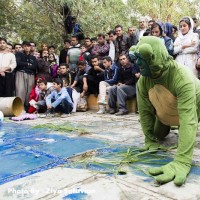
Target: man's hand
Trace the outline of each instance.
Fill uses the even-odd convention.
[[[0,76],[4,77],[5,76],[5,72],[0,72]]]
[[[196,66],[197,69],[200,69],[200,58],[198,58]]]
[[[103,70],[98,66],[94,66],[94,70],[101,71]]]
[[[189,164],[174,160],[166,165],[162,166],[163,167],[151,168],[149,169],[149,173],[154,176],[156,176],[155,179],[158,183],[163,184],[171,181],[174,180],[174,182],[177,186],[181,186],[185,181],[187,176],[190,171],[191,165]]]
[[[126,84],[121,83],[118,83],[117,86],[125,85]]]
[[[88,85],[87,84],[83,84],[83,91],[87,92],[88,89]]]
[[[47,109],[50,110],[48,109],[52,109],[52,105],[47,105]]]
[[[74,88],[76,86],[73,84],[69,87]]]
[[[85,95],[85,91],[83,91],[80,95],[80,96],[82,99]]]
[[[137,78],[141,77],[140,76],[140,73],[136,73],[135,76]]]

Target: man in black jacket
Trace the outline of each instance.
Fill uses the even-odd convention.
[[[118,84],[113,86],[109,88],[108,93],[108,103],[110,110],[109,114],[114,114],[118,116],[128,114],[128,110],[126,107],[126,100],[131,98],[135,96],[136,94],[136,82],[140,75],[139,70],[131,63],[129,61],[126,55],[125,54],[121,54],[119,57],[119,59],[121,66],[119,72],[119,79]],[[116,102],[118,102],[119,112],[116,113]]]
[[[16,72],[16,78],[15,82],[16,92],[16,96],[20,97],[24,103],[25,108],[26,112],[29,106],[29,96],[31,91],[35,84],[35,76],[38,65],[36,58],[30,53],[31,45],[30,43],[25,41],[22,45],[23,47],[23,52],[20,52],[16,53],[16,59],[17,63]]]
[[[64,43],[64,50],[63,48],[60,52],[59,63],[61,64],[62,63],[66,63],[66,59],[69,47],[70,47],[70,40],[65,40]]]

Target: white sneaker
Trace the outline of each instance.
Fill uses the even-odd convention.
[[[106,105],[107,103],[105,99],[100,99],[98,102],[98,104],[102,105]]]
[[[101,109],[96,113],[99,114],[105,114],[107,112],[103,109]]]
[[[69,117],[71,115],[69,114],[63,114],[59,117],[64,118]]]
[[[41,118],[46,118],[47,115],[45,114],[38,114],[38,117]]]

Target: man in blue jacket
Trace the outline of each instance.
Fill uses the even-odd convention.
[[[99,84],[99,99],[98,104],[99,102],[99,108],[100,108],[97,114],[101,114],[105,113],[106,109],[106,103],[107,105],[106,97],[106,93],[109,87],[114,85],[118,83],[118,79],[119,79],[118,75],[119,75],[118,71],[118,67],[114,64],[112,64],[112,60],[111,57],[107,56],[103,58],[103,64],[105,68],[104,73],[104,81],[101,81]]]
[[[71,99],[68,93],[66,88],[64,86],[63,88],[63,83],[62,79],[58,78],[56,78],[53,82],[54,91],[50,94],[48,95],[46,99],[47,111],[47,115],[50,114],[51,114],[55,111],[56,112],[64,113],[60,116],[62,117],[66,117],[69,116],[73,108],[73,104]]]

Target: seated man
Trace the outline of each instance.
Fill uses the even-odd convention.
[[[178,148],[174,160],[166,165],[156,168],[152,168],[149,170],[150,174],[155,175],[157,182],[163,184],[174,180],[174,183],[179,186],[185,182],[187,176],[190,171],[194,146],[198,125],[198,120],[200,116],[200,82],[187,67],[180,64],[173,60],[173,59],[168,53],[164,45],[160,39],[152,36],[147,36],[142,38],[136,47],[131,47],[131,51],[133,51],[136,59],[136,64],[140,67],[141,77],[138,82],[138,91],[137,92],[140,120],[145,137],[145,148],[142,150],[153,150],[161,148],[159,141],[163,139],[170,131],[170,126],[179,125],[178,142]]]
[[[93,85],[93,92],[94,90],[93,94],[97,95],[99,92],[99,83],[102,81],[104,81],[104,72],[105,68],[98,58],[98,56],[94,55],[95,56],[91,56],[91,65],[92,63],[91,68],[92,66],[91,74],[92,78],[96,81],[95,82]]]
[[[66,117],[69,116],[73,108],[73,104],[69,95],[66,88],[64,86],[63,88],[63,83],[62,79],[58,78],[56,78],[53,82],[54,91],[46,97],[47,112],[47,116],[48,114],[52,114],[54,111],[57,112],[64,113],[60,116],[62,117]]]
[[[106,93],[109,88],[114,85],[118,83],[119,76],[118,78],[119,72],[118,74],[119,70],[118,68],[115,64],[114,62],[112,65],[112,61],[111,57],[107,56],[103,58],[103,64],[105,68],[104,74],[104,78],[105,80],[100,82],[99,87],[99,99],[98,103],[100,104],[99,107],[100,108],[97,114],[101,114],[105,113],[106,109],[106,103],[107,105],[106,97]]]
[[[108,93],[108,103],[110,110],[109,114],[122,115],[128,114],[128,110],[126,107],[126,103],[127,99],[129,99],[135,96],[136,96],[136,77],[138,78],[140,74],[139,75],[139,71],[137,71],[135,66],[131,63],[129,61],[126,55],[125,54],[121,54],[119,57],[119,59],[121,66],[119,70],[119,79],[118,84],[113,86],[109,88]],[[118,102],[119,110],[120,111],[116,113],[116,104]]]
[[[78,90],[76,91],[81,93],[81,97],[85,96],[87,91],[87,93],[93,93],[94,88],[93,87],[95,80],[92,76],[91,74],[92,72],[92,68],[86,64],[86,61],[78,61],[77,66],[78,64],[78,69],[79,69],[74,81],[72,85],[71,84],[71,88],[76,88],[74,89]]]

